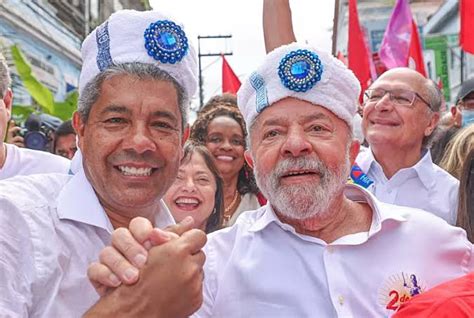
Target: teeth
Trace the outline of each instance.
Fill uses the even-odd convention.
[[[233,159],[233,157],[229,156],[218,156],[216,157],[218,160],[227,161],[232,161]]]
[[[289,176],[298,175],[303,174],[310,173],[310,171],[301,171],[297,172],[290,172],[286,175]]]
[[[150,176],[152,171],[152,168],[139,168],[123,166],[118,166],[119,170],[121,171],[123,175],[128,176]]]
[[[174,202],[177,204],[199,204],[199,201],[197,199],[191,198],[179,198]]]

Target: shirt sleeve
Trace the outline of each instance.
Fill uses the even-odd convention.
[[[30,237],[29,227],[26,220],[22,217],[18,208],[7,199],[0,197],[0,312],[2,316],[11,317],[28,317],[28,308],[31,308],[32,301],[31,282],[35,274],[33,248]]]
[[[212,241],[208,240],[208,242],[205,247],[204,251],[206,255],[206,261],[204,267],[203,297],[203,303],[200,309],[191,316],[193,318],[209,318],[213,317],[213,310],[215,295],[217,289],[216,264],[215,250],[212,245]]]

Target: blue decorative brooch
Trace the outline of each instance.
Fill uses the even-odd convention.
[[[279,65],[278,70],[278,74],[283,85],[292,91],[301,92],[305,92],[313,87],[317,82],[321,80],[321,76],[323,72],[323,66],[318,55],[308,50],[300,49],[299,50],[293,51],[284,56]]]
[[[165,20],[160,20],[153,23],[151,23],[144,33],[145,47],[147,49],[148,55],[161,62],[162,63],[168,63],[173,64],[182,60],[188,50],[188,40],[184,32],[180,26],[171,21]]]

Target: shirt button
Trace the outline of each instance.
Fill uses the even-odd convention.
[[[327,252],[331,254],[334,252],[334,247],[332,246],[327,246]]]
[[[341,306],[344,304],[344,298],[341,294],[338,298],[338,301]]]

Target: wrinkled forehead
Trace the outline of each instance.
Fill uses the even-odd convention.
[[[405,89],[420,92],[424,87],[426,79],[418,73],[410,71],[400,70],[398,71],[389,71],[381,75],[370,87],[371,89],[376,88],[381,88],[389,90],[394,89]]]

